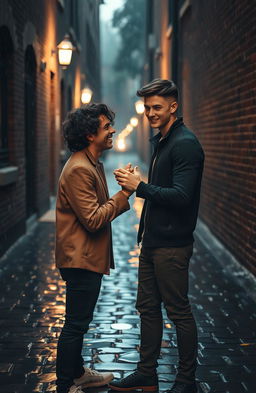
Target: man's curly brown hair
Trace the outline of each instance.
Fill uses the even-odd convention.
[[[83,149],[89,145],[89,141],[87,140],[87,136],[93,134],[97,134],[97,131],[100,125],[100,121],[99,116],[104,114],[110,121],[113,124],[115,116],[115,113],[106,105],[102,103],[91,103],[89,104],[77,109],[75,109],[69,112],[63,124],[63,131],[64,139],[70,151],[73,152],[79,151]]]

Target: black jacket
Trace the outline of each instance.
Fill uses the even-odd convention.
[[[199,205],[201,181],[204,161],[204,152],[197,138],[184,124],[182,118],[178,118],[173,124],[165,137],[160,142],[161,132],[149,140],[154,144],[154,152],[152,156],[149,172],[148,184],[141,182],[136,191],[137,196],[145,199],[141,217],[138,235],[138,243],[142,241],[143,246],[150,247],[179,247],[188,245],[193,242],[193,232],[195,228],[197,219]]]

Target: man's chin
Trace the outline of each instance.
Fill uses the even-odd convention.
[[[150,123],[151,128],[159,128],[159,124],[155,123]]]

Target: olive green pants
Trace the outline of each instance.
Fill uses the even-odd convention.
[[[141,335],[140,358],[138,365],[138,370],[145,375],[155,375],[158,364],[157,360],[160,354],[163,329],[163,323],[161,307],[162,303],[166,309],[168,317],[174,324],[176,329],[179,358],[178,372],[175,380],[187,383],[193,382],[195,377],[197,350],[197,330],[194,318],[192,314],[188,298],[188,275],[189,261],[193,252],[193,245],[179,248],[158,248],[142,247],[140,256],[139,267],[139,279],[137,300],[136,307],[140,314],[141,322]]]

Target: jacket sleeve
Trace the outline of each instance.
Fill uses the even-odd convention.
[[[127,197],[120,191],[111,197],[108,201],[101,205],[99,204],[96,192],[95,182],[96,180],[94,174],[82,167],[74,167],[66,179],[64,190],[66,198],[82,225],[90,232],[95,232],[100,229],[113,220],[119,215],[126,211],[130,208]]]
[[[189,205],[193,197],[194,192],[198,179],[202,172],[203,167],[204,155],[203,151],[199,143],[191,140],[183,140],[173,147],[172,152],[172,170],[172,187],[162,187],[142,182],[139,185],[136,191],[137,196],[158,204],[168,206],[184,207]]]

